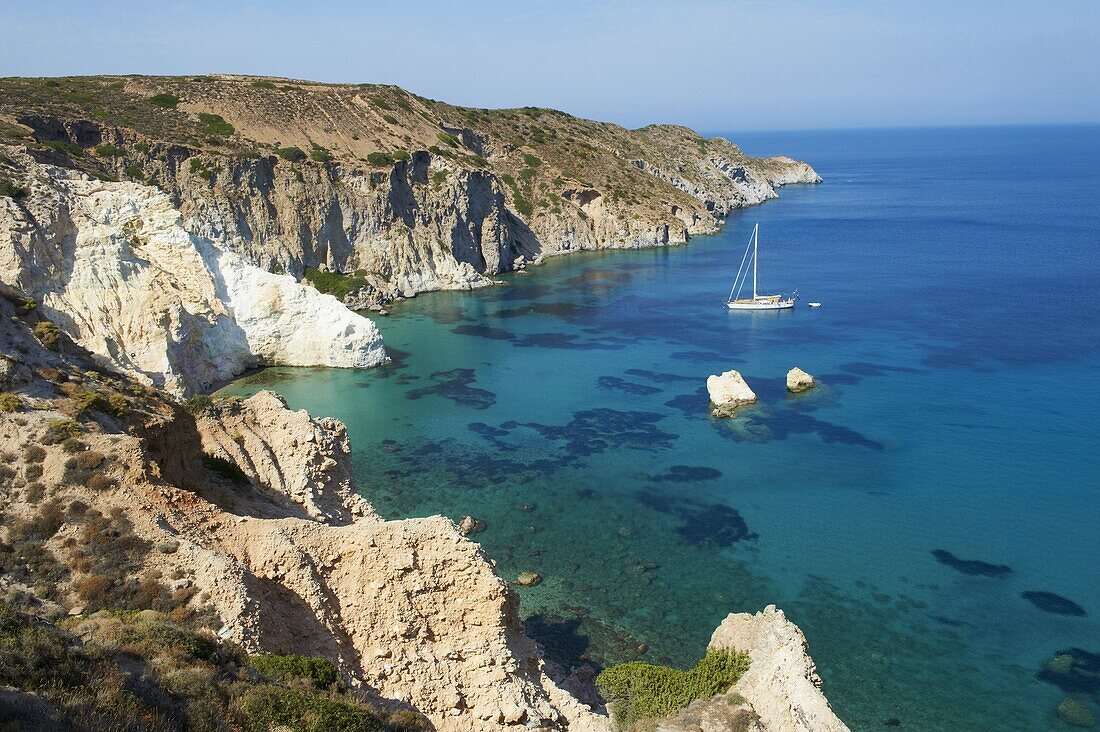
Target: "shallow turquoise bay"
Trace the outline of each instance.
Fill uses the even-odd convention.
[[[1035,677],[1043,661],[1066,647],[1100,652],[1100,265],[1095,170],[1100,169],[1100,128],[1053,127],[824,132],[729,136],[753,154],[789,154],[814,164],[826,184],[783,189],[781,200],[738,213],[721,233],[672,249],[581,254],[559,258],[490,290],[422,295],[376,319],[395,362],[375,371],[270,368],[227,387],[235,395],[275,388],[294,407],[347,422],[360,489],[386,517],[471,514],[487,522],[478,539],[506,579],[530,569],[544,575],[541,586],[518,589],[528,630],[559,660],[605,664],[638,658],[680,664],[693,663],[724,614],[778,604],[804,629],[833,707],[855,729],[1067,729],[1052,713],[1065,692]],[[785,314],[730,313],[721,305],[754,222],[761,223],[761,271],[767,287],[801,291],[804,304]],[[708,418],[705,377],[731,367],[741,370],[762,402],[730,422]],[[1043,611],[1020,596],[1025,591],[1053,591],[1085,608],[1085,618]],[[934,549],[1012,569],[998,576],[966,573],[937,561]],[[806,396],[789,397],[782,379],[796,365],[817,376],[822,386]]]

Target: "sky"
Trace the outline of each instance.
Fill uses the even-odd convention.
[[[55,0],[7,3],[0,16],[0,76],[239,73],[322,81],[392,83],[427,97],[477,107],[543,106],[634,127],[656,122],[681,123],[703,131],[804,129],[902,126],[1100,122],[1100,0],[685,0],[677,3],[652,0],[480,0],[457,2],[342,0],[246,2],[227,0]]]

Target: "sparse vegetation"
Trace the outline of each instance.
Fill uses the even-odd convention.
[[[706,656],[688,671],[638,662],[625,663],[607,668],[597,676],[597,688],[610,705],[613,717],[617,724],[624,727],[642,720],[666,717],[687,706],[694,700],[708,698],[726,691],[747,671],[749,659],[746,654],[708,649]]]
[[[214,473],[238,485],[246,485],[250,482],[248,476],[233,462],[223,457],[214,455],[204,454],[202,460],[204,467]]]
[[[252,82],[252,86],[257,88],[264,89],[275,89],[278,87],[275,83],[268,80],[255,80]]]
[[[0,684],[42,697],[56,712],[58,729],[146,730],[153,732],[176,730],[235,730],[257,732],[284,729],[299,732],[393,732],[431,729],[422,717],[402,711],[390,713],[361,700],[338,680],[323,690],[297,678],[256,677],[247,657],[237,646],[219,641],[207,632],[157,613],[112,613],[98,615],[94,622],[75,621],[73,632],[0,604]],[[36,710],[16,704],[5,709],[4,723],[16,730],[32,722]]]
[[[267,680],[278,681],[293,681],[300,680],[308,682],[317,689],[327,689],[340,682],[340,677],[336,667],[330,662],[322,658],[294,655],[266,654],[250,657],[250,665]]]
[[[333,295],[339,299],[342,299],[351,292],[369,286],[365,271],[359,270],[350,275],[330,272],[325,272],[312,268],[306,268],[304,280],[320,292]]]
[[[313,161],[326,163],[331,161],[333,157],[324,147],[314,144],[309,156]]]
[[[104,157],[119,157],[123,155],[122,149],[114,144],[106,143],[98,145],[94,149],[97,156]]]

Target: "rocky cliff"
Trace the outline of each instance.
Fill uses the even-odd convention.
[[[723,138],[706,139],[685,127],[653,126],[633,131],[544,109],[492,110],[462,108],[419,97],[392,86],[344,85],[226,76],[0,80],[0,124],[7,139],[21,142],[37,159],[83,170],[102,179],[143,181],[162,189],[181,213],[184,228],[261,268],[303,276],[309,267],[352,276],[339,290],[351,304],[366,305],[429,290],[482,286],[494,274],[515,270],[547,256],[583,249],[671,245],[685,242],[693,234],[714,232],[731,210],[771,199],[780,185],[821,181],[809,165],[786,158],[752,158]]]
[[[150,185],[96,180],[76,171],[39,163],[18,147],[6,147],[1,167],[17,175],[24,193],[20,198],[0,197],[0,280],[30,296],[61,330],[112,367],[171,393],[184,395],[203,390],[250,367],[265,364],[369,368],[386,358],[374,323],[355,314],[331,296],[323,295],[285,275],[276,275],[249,264],[241,256],[187,230],[168,196]]]

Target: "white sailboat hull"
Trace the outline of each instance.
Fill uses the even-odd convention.
[[[780,300],[763,300],[743,302],[735,301],[730,301],[726,303],[729,310],[750,311],[761,311],[790,309],[794,307],[794,301],[790,299],[782,299]]]

